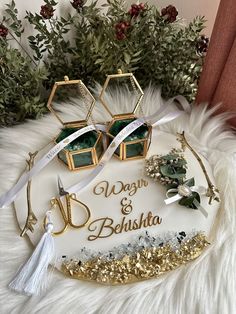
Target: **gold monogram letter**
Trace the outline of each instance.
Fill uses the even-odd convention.
[[[92,231],[98,230],[98,231],[97,235],[90,235],[88,238],[89,241],[92,241],[97,239],[98,238],[106,238],[111,236],[114,232],[114,228],[112,227],[113,221],[113,219],[108,217],[104,218],[97,219],[90,223],[89,227],[88,225],[88,230],[94,232]],[[106,230],[105,232],[103,231]]]

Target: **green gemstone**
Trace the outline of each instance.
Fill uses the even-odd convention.
[[[127,137],[125,138],[124,142],[127,142],[139,139],[143,139],[147,137],[148,131],[148,126],[145,124],[138,128]],[[115,136],[125,127],[133,121],[136,119],[134,118],[130,119],[118,120],[114,122],[109,131],[109,133]]]

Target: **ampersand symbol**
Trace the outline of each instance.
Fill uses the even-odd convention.
[[[122,208],[121,209],[122,214],[127,215],[131,213],[133,209],[132,204],[131,206],[132,201],[127,199],[125,196],[121,201]]]

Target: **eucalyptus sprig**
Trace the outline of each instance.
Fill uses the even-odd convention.
[[[168,154],[164,155],[154,155],[149,158],[146,162],[145,168],[146,170],[146,174],[153,179],[158,182],[167,187],[167,189],[174,188],[178,187],[180,185],[184,182],[186,175],[187,163],[181,151],[177,149],[173,148]]]

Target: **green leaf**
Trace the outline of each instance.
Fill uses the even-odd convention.
[[[193,192],[191,196],[187,197],[183,197],[179,202],[180,206],[181,205],[189,208],[196,209],[198,208],[193,204],[194,200],[196,200],[200,205],[200,196],[197,192]]]
[[[124,55],[124,59],[127,65],[128,64],[129,64],[131,60],[131,56],[126,52],[124,52],[123,55]]]
[[[172,166],[170,165],[164,165],[160,166],[160,171],[162,175],[173,179],[179,179],[177,180],[184,178],[186,173],[186,169],[182,168],[176,169]]]
[[[161,157],[163,158],[161,159],[168,160],[174,160],[180,156],[176,154],[169,154]]]
[[[28,39],[30,41],[34,41],[35,39],[35,37],[33,36],[29,36]]]
[[[184,184],[190,187],[195,185],[195,180],[193,176],[192,178],[191,178],[184,182]]]

